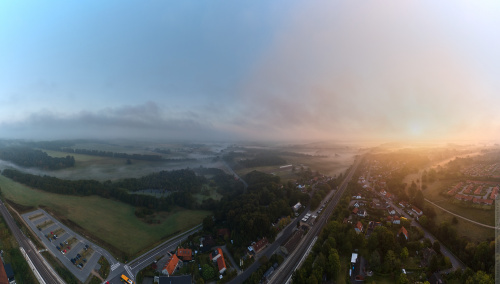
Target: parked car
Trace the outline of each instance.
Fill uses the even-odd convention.
[[[57,250],[60,250],[60,247],[58,246],[56,246]]]

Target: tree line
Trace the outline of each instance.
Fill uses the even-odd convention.
[[[60,158],[50,156],[46,153],[40,150],[37,150],[26,147],[9,147],[0,149],[0,159],[4,160],[9,161],[19,166],[26,167],[34,167],[46,170],[56,170],[75,166],[75,160],[73,156],[60,157]]]
[[[168,211],[174,206],[179,206],[190,209],[198,208],[209,209],[205,207],[217,206],[213,204],[202,204],[200,207],[192,194],[200,188],[202,183],[207,180],[203,177],[196,176],[192,170],[176,170],[168,172],[163,171],[140,178],[133,178],[122,181],[114,182],[109,181],[101,182],[94,180],[66,180],[46,175],[42,176],[25,173],[12,169],[4,169],[2,174],[11,179],[22,184],[49,192],[60,194],[84,196],[97,195],[106,198],[112,198],[137,207],[144,207],[159,211]],[[165,197],[158,198],[150,195],[134,194],[133,191],[148,188],[152,185],[170,189],[172,193]],[[226,179],[232,179],[232,176],[226,174]],[[148,179],[155,181],[151,183]],[[168,178],[168,180],[160,181]]]

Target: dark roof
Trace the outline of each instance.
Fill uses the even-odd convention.
[[[4,264],[5,271],[8,279],[10,281],[14,280],[14,274],[13,270],[11,266],[11,264]]]
[[[192,279],[191,275],[183,275],[181,276],[173,276],[169,277],[165,276],[160,276],[159,279],[159,284],[190,284],[192,283]]]
[[[437,272],[435,273],[429,278],[429,282],[432,284],[439,284],[446,283],[441,277],[441,275]]]

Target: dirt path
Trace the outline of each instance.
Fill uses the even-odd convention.
[[[462,219],[475,224],[481,226],[492,229],[496,229],[494,228],[496,227],[488,225],[481,223],[475,221],[464,217],[460,215],[454,213],[442,207],[427,199],[424,200],[426,201],[438,208],[446,212]]]
[[[106,281],[99,275],[98,271],[97,273],[94,269],[92,271],[91,269],[91,274],[92,274],[98,278],[103,282]]]

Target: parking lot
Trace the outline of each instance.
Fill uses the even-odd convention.
[[[82,282],[86,280],[90,274],[91,270],[98,266],[98,261],[101,255],[101,249],[88,241],[68,228],[42,209],[23,214],[23,218],[51,253],[55,256]]]

